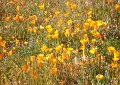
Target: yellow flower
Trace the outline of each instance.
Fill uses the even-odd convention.
[[[37,58],[38,61],[42,61],[44,58],[44,54],[39,54],[38,53]]]
[[[74,37],[75,33],[73,32],[72,31],[71,36]]]
[[[115,57],[114,56],[113,61],[117,62],[119,59],[120,58]]]
[[[92,48],[90,51],[91,54],[95,54],[95,53],[97,49],[98,48]]]
[[[24,21],[24,15],[20,16],[19,15],[19,20],[22,21]]]
[[[0,40],[1,42],[2,38],[0,35]]]
[[[57,29],[52,36],[53,39],[58,39],[59,34]]]
[[[52,33],[53,31],[53,29],[51,25],[47,25],[46,28],[49,33]]]
[[[65,4],[68,6],[70,5],[70,2],[68,0]]]
[[[100,33],[96,31],[97,32],[93,33],[93,37],[94,36],[98,38],[101,38],[101,34]]]
[[[113,61],[117,62],[119,59],[119,52],[118,51],[114,51],[114,56]]]
[[[54,58],[55,58],[54,54],[52,53],[48,54],[47,54],[45,58],[46,60],[50,61]]]
[[[80,13],[76,14],[79,16],[80,16]]]
[[[64,34],[65,34],[66,37],[69,37],[70,35],[70,29],[66,29]]]
[[[52,52],[53,51],[52,48],[47,49],[50,51],[48,52]]]
[[[28,45],[28,42],[26,41],[25,40],[24,45]]]
[[[17,50],[16,49],[16,47],[13,47],[13,51]]]
[[[83,36],[87,43],[88,41],[89,43],[89,39],[87,34],[84,34]]]
[[[119,52],[118,51],[114,51],[114,58],[118,58],[119,56]]]
[[[89,26],[89,23],[84,23],[84,27],[86,30]]]
[[[38,32],[38,28],[36,27],[34,27],[33,30],[34,33],[37,33]]]
[[[64,61],[64,60],[63,56],[58,56],[58,60],[63,63]]]
[[[67,47],[67,54],[70,55],[72,53],[73,49],[74,48],[69,47],[68,49]]]
[[[69,13],[65,13],[64,16],[67,17],[69,16]]]
[[[114,47],[111,46],[106,49],[111,53],[115,52],[116,51]]]
[[[89,17],[92,13],[92,12],[91,9],[88,13]]]
[[[75,34],[76,33],[80,32],[80,28],[78,26],[75,30]]]
[[[3,53],[6,53],[8,51],[5,49],[4,48]]]
[[[47,22],[51,19],[49,18],[46,18],[44,19],[46,23]]]
[[[72,8],[70,9],[75,9],[77,7],[76,4],[72,4],[70,7]]]
[[[5,47],[6,43],[6,41],[2,40],[0,42],[0,46]]]
[[[48,52],[48,47],[47,46],[43,44],[41,48],[42,52]]]
[[[106,25],[106,22],[104,22],[100,20],[96,21],[96,22],[99,28],[100,25],[101,26]]]
[[[81,39],[80,41],[84,48],[85,46],[86,48],[86,40],[85,39]]]
[[[48,16],[51,18],[54,16],[52,15]]]
[[[56,52],[59,53],[63,46],[63,44],[56,46],[55,49]]]
[[[96,43],[96,39],[92,39],[92,44],[95,44]]]
[[[56,16],[60,15],[60,12],[58,11],[56,12],[55,13]]]
[[[16,8],[19,13],[21,11],[21,7],[18,5]]]
[[[33,31],[33,30],[30,26],[29,29],[30,33],[34,32]]]
[[[13,53],[11,49],[8,53],[8,54],[10,57]]]
[[[99,80],[101,80],[105,77],[101,74],[99,74],[95,77]]]
[[[36,39],[36,43],[39,43],[39,41],[40,40]]]
[[[72,21],[73,22],[71,19],[67,21],[68,26],[69,25],[72,25]]]
[[[36,56],[31,56],[31,61],[33,62],[35,60]]]
[[[86,20],[86,23],[89,23],[89,25],[93,23],[91,22],[94,21],[90,18]]]
[[[44,9],[44,4],[43,4],[39,6],[38,6],[40,10]]]
[[[44,11],[45,16],[48,12],[46,11]]]
[[[36,16],[38,15],[33,15],[33,19],[35,20],[39,20],[40,19]]]

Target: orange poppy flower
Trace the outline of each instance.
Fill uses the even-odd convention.
[[[54,65],[58,64],[58,60],[57,59],[53,59],[53,63]]]
[[[36,20],[32,20],[31,23],[33,25],[37,24],[36,23]]]
[[[40,60],[37,62],[38,66],[42,66],[44,62],[43,60]]]
[[[10,17],[7,17],[6,16],[5,21],[9,22],[10,21]]]
[[[0,60],[4,57],[2,53],[0,53]]]
[[[25,1],[21,1],[21,3],[24,7],[26,4],[26,2]]]
[[[53,75],[56,75],[57,73],[57,68],[53,67],[51,70]]]
[[[115,10],[119,10],[117,9],[120,8],[120,5],[116,4],[114,6]]]
[[[22,70],[25,71],[28,69],[28,65],[26,64],[25,63],[22,67]]]
[[[119,65],[115,63],[111,63],[111,68],[117,68],[118,66]]]

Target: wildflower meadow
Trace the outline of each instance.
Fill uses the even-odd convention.
[[[120,85],[120,0],[0,0],[0,85]]]

